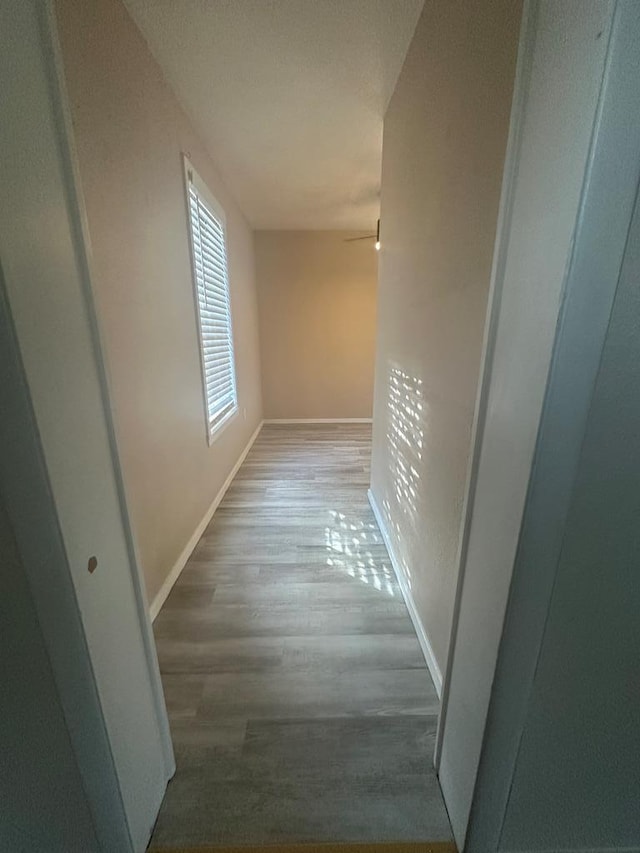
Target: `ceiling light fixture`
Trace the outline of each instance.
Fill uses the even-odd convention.
[[[380,241],[380,221],[378,218],[377,223],[377,228],[375,234],[369,234],[361,236],[354,237],[344,238],[344,242],[358,242],[364,240],[370,240],[375,239],[375,250],[379,251],[381,246]]]

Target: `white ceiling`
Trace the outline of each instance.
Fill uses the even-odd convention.
[[[310,229],[373,229],[378,216],[383,115],[395,85],[424,0],[124,0],[169,81],[199,131],[246,216],[255,228]]]

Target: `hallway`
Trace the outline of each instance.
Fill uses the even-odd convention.
[[[174,844],[330,841],[447,840],[452,836],[432,764],[438,700],[367,498],[372,427],[359,424],[265,425],[155,622],[154,628],[178,768],[167,791],[152,840],[153,850]]]

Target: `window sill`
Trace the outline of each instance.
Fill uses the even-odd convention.
[[[211,446],[228,424],[235,419],[239,411],[237,404],[236,406],[227,413],[212,429],[208,427],[208,445]]]

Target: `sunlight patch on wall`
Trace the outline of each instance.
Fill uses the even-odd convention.
[[[394,545],[394,549],[410,588],[412,579],[411,572],[402,544],[407,538],[401,534],[402,528],[407,525],[415,529],[417,517],[418,494],[421,480],[419,469],[423,453],[424,437],[423,425],[426,406],[422,380],[409,374],[395,366],[390,366],[388,381],[388,427],[386,435],[389,450],[390,468],[393,484],[391,493],[383,499],[382,508]]]

